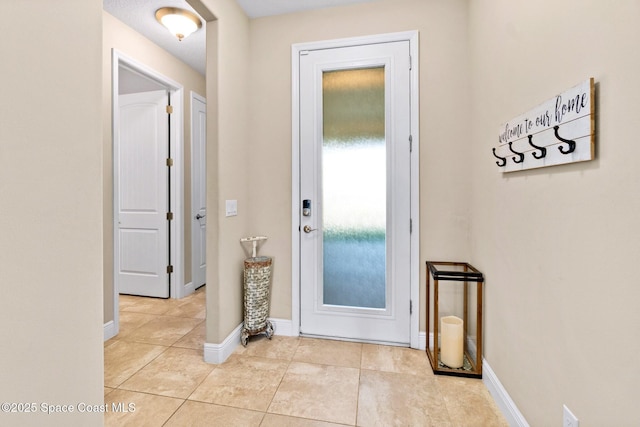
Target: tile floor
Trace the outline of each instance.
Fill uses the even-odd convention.
[[[410,349],[357,343],[275,336],[270,341],[261,336],[251,337],[246,348],[240,345],[225,363],[216,366],[203,361],[205,302],[204,287],[182,300],[166,300],[127,296],[120,297],[120,334],[105,343],[105,403],[111,408],[112,402],[135,411],[105,413],[105,426],[261,426],[265,427],[394,426],[508,426],[481,380],[432,375],[425,352]]]

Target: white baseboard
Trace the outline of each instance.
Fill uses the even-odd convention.
[[[115,326],[115,322],[113,320],[106,323],[104,323],[103,330],[104,341],[106,341],[114,337],[117,333]]]
[[[204,345],[204,358],[205,362],[215,364],[223,363],[233,353],[235,349],[240,343],[241,334],[243,325],[241,322],[220,344],[206,343]],[[274,328],[274,335],[287,336],[292,336],[292,324],[291,320],[285,319],[269,318]]]
[[[233,352],[240,342],[241,332],[243,325],[241,322],[220,344],[206,343],[204,345],[204,361],[208,363],[217,364],[223,363]]]
[[[507,392],[490,366],[486,359],[483,359],[483,382],[489,391],[500,410],[511,427],[512,426],[529,427],[528,423],[515,404]]]
[[[289,319],[269,318],[270,322],[271,322],[274,329],[274,335],[285,336],[294,336],[293,334],[292,321]]]
[[[418,349],[421,350],[425,350],[426,352],[427,344],[427,336],[426,332],[422,331],[419,332],[418,340],[419,344],[418,345]],[[430,335],[429,339],[431,343],[433,339],[432,334],[428,334]]]
[[[195,287],[193,281],[184,285],[183,293],[182,297],[185,297],[195,292]]]

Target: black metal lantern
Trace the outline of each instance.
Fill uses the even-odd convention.
[[[470,264],[462,262],[438,262],[426,261],[426,298],[427,331],[433,331],[433,340],[429,340],[426,351],[434,374],[449,375],[478,378],[482,378],[482,318],[483,274]],[[433,278],[433,287],[430,283]]]

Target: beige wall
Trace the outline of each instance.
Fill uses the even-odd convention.
[[[207,342],[220,343],[241,320],[241,275],[243,252],[237,240],[244,235],[262,232],[271,238],[262,251],[276,257],[272,316],[290,318],[290,309],[290,44],[300,42],[413,29],[420,30],[421,102],[421,262],[427,259],[467,259],[486,273],[485,357],[530,425],[560,425],[563,402],[575,412],[583,426],[639,425],[634,396],[639,374],[632,359],[640,350],[636,335],[640,322],[636,304],[640,291],[631,271],[640,255],[635,223],[640,215],[638,153],[635,137],[637,82],[640,3],[629,0],[609,4],[593,0],[531,3],[502,0],[466,1],[384,0],[368,4],[248,21],[232,0],[201,0],[220,20],[209,23],[208,86],[209,130],[208,211],[214,218],[208,230]],[[0,104],[0,154],[5,161],[0,171],[0,219],[4,244],[0,246],[0,281],[3,285],[1,341],[12,344],[0,353],[0,364],[5,367],[0,402],[102,402],[102,268],[111,253],[106,237],[110,235],[109,184],[108,118],[110,91],[106,86],[105,49],[100,50],[103,20],[100,1],[68,1],[62,2],[9,2],[4,9],[14,17],[5,22],[5,31],[22,35],[0,41],[6,63],[0,70],[7,102]],[[501,175],[490,155],[498,125],[592,75],[597,81],[597,159],[593,162]],[[53,422],[66,425],[101,425],[101,414],[72,416],[0,415],[0,424],[41,425]],[[223,201],[230,198],[239,200],[239,216],[225,219]],[[159,62],[121,50],[176,80]],[[71,18],[82,38],[60,31]]]
[[[242,261],[249,253],[238,244],[241,237],[258,234],[269,237],[259,253],[274,257],[271,317],[291,319],[291,45],[295,43],[418,29],[420,33],[421,71],[420,82],[422,93],[428,95],[421,100],[421,184],[422,258],[433,257],[464,259],[467,255],[468,226],[467,203],[469,184],[463,146],[468,130],[460,126],[455,113],[468,111],[467,103],[459,101],[468,94],[467,10],[465,1],[388,0],[337,9],[330,9],[249,20],[233,0],[191,0],[193,6],[208,9],[216,19],[207,26],[208,172],[207,327],[207,343],[221,343],[242,321]],[[238,199],[238,217],[224,217],[225,199]],[[442,207],[431,203],[431,199],[442,201]],[[425,281],[421,266],[421,284]],[[422,330],[425,323],[422,309]],[[438,157],[428,156],[437,151]]]
[[[467,1],[387,0],[351,6],[256,19],[251,21],[251,72],[249,80],[250,89],[251,191],[252,230],[270,237],[261,252],[274,257],[273,291],[270,316],[291,319],[291,85],[291,44],[413,30],[419,30],[420,58],[420,190],[421,224],[420,265],[421,302],[424,298],[424,261],[428,259],[465,260],[468,255],[468,197],[469,193],[468,164],[465,146],[468,142],[469,80],[467,40]],[[421,330],[425,330],[424,307],[421,311]]]
[[[290,241],[291,171],[291,44],[328,39],[417,29],[420,33],[421,223],[420,259],[468,260],[485,273],[485,357],[531,426],[560,424],[563,402],[573,410],[584,425],[638,425],[632,401],[638,377],[630,358],[640,350],[632,337],[640,322],[633,303],[639,292],[630,270],[640,251],[632,226],[640,208],[634,185],[640,177],[633,162],[639,149],[634,147],[634,96],[640,89],[634,78],[640,63],[634,44],[640,34],[632,19],[640,13],[638,2],[622,1],[612,6],[597,1],[531,4],[504,0],[464,1],[387,0],[339,8],[248,20],[231,0],[201,0],[219,20],[209,23],[207,91],[209,113],[208,154],[208,206],[211,223],[208,232],[207,342],[219,343],[242,321],[241,262],[246,255],[238,241],[241,236],[260,233],[270,237],[261,252],[275,257],[271,316],[291,319],[291,248]],[[498,125],[592,75],[597,82],[597,157],[596,161],[505,175],[500,174],[489,151],[496,138]],[[224,199],[238,199],[239,216],[224,217]],[[630,362],[616,363],[607,345],[620,347]],[[421,305],[421,330],[426,329]],[[421,288],[425,271],[421,265]]]
[[[207,24],[207,94],[208,102],[207,147],[207,210],[209,217],[207,232],[207,343],[221,343],[242,321],[242,285],[243,259],[247,256],[238,240],[252,233],[251,219],[258,213],[252,211],[249,196],[250,177],[249,158],[252,143],[249,139],[249,130],[252,125],[248,112],[250,95],[248,89],[249,67],[249,21],[235,1],[225,0],[202,0],[201,3],[217,20]],[[225,200],[238,200],[238,216],[225,217]],[[211,111],[218,112],[214,117]]]
[[[471,261],[486,274],[486,359],[529,423],[534,426],[561,425],[563,402],[578,416],[581,427],[640,425],[636,395],[640,372],[633,364],[639,351],[640,312],[637,308],[640,290],[634,268],[640,257],[637,221],[640,217],[638,119],[640,57],[638,53],[640,1],[535,1],[486,0],[470,2],[472,97],[471,133],[468,147],[472,152]],[[497,141],[499,125],[592,76],[596,80],[596,161],[502,175],[495,165],[490,149]]]
[[[242,322],[242,260],[249,254],[239,244],[239,238],[249,235],[264,234],[270,239],[261,247],[260,253],[274,257],[271,317],[291,319],[291,45],[295,43],[418,29],[421,33],[421,85],[434,99],[421,103],[421,126],[433,133],[422,149],[422,192],[447,202],[441,209],[423,200],[422,222],[439,221],[437,226],[424,226],[420,233],[430,242],[421,248],[424,253],[464,259],[467,248],[466,201],[469,181],[464,178],[465,162],[458,159],[465,153],[455,141],[463,142],[464,130],[456,127],[456,118],[448,110],[465,110],[451,93],[464,95],[468,88],[466,18],[466,2],[386,1],[344,8],[299,13],[248,21],[235,2],[227,0],[201,0],[217,20],[208,25],[207,91],[209,113],[216,107],[218,115],[209,114],[208,135],[208,208],[210,224],[218,223],[218,228],[208,227],[207,343],[219,343]],[[224,212],[225,199],[238,199],[238,217],[225,218]],[[428,150],[438,150],[440,157],[429,161]],[[435,182],[442,179],[451,184],[445,188],[437,187]],[[442,168],[443,159],[451,159],[452,168]],[[210,215],[216,212],[217,220]]]
[[[3,12],[10,18],[3,20],[2,29],[9,36],[0,38],[2,94],[3,101],[0,105],[0,235],[0,282],[2,289],[0,300],[0,364],[2,371],[0,402],[35,402],[39,413],[15,414],[0,413],[0,425],[40,426],[45,425],[102,426],[102,414],[46,415],[39,410],[42,402],[56,404],[103,403],[102,284],[102,150],[100,101],[102,2],[98,0],[70,0],[56,2],[36,1],[3,2]]]
[[[184,284],[191,282],[191,192],[190,143],[191,139],[190,116],[190,90],[205,96],[205,77],[108,13],[103,11],[103,46],[102,50],[103,66],[102,100],[103,108],[103,130],[104,197],[103,209],[104,221],[104,263],[103,267],[104,281],[104,322],[113,321],[113,202],[112,123],[111,119],[112,109],[111,101],[112,95],[112,49],[115,49],[127,56],[184,86],[183,96],[184,116],[184,149],[183,153],[184,165],[184,245],[185,252],[184,265]]]

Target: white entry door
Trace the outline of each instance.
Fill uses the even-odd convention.
[[[169,204],[168,189],[169,173],[167,163],[169,148],[167,104],[168,100],[167,90],[156,91],[118,96],[119,126],[116,137],[115,157],[114,200],[118,223],[116,238],[116,268],[120,293],[127,294],[169,298],[169,225],[168,220]]]
[[[206,280],[206,102],[204,98],[199,97],[194,94],[192,98],[191,110],[192,118],[192,129],[191,133],[192,143],[192,237],[192,282],[195,289],[205,284]]]
[[[409,40],[384,43],[304,51],[300,53],[300,254],[300,333],[306,335],[409,345],[411,337],[410,296],[411,289],[410,266],[411,161],[410,142],[410,61]]]

